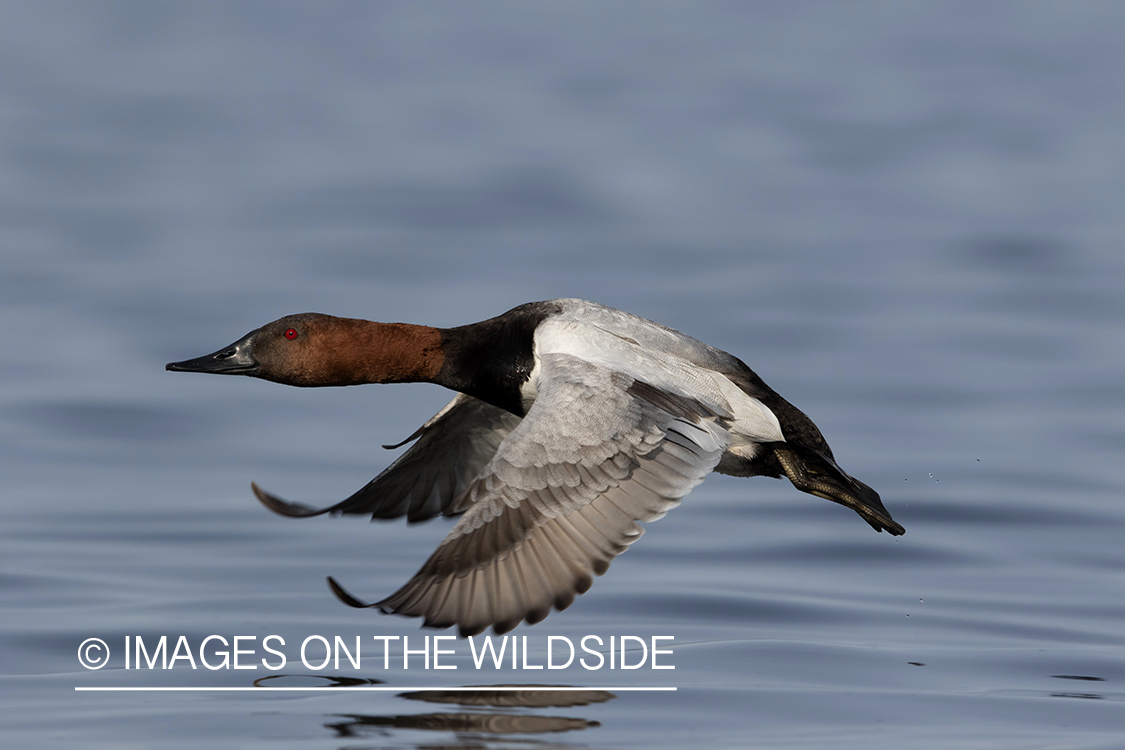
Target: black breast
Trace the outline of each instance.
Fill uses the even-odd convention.
[[[497,317],[473,324],[442,330],[444,363],[435,381],[448,388],[467,394],[498,407],[523,416],[520,388],[528,379],[534,367],[534,332],[544,319],[561,311],[559,306],[550,302],[535,302],[519,306]]]

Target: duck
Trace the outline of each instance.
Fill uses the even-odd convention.
[[[360,320],[315,313],[288,315],[258,328],[212,354],[166,365],[167,371],[241,375],[298,387],[420,382],[439,384],[457,395],[403,442],[385,448],[410,447],[365,486],[339,503],[319,508],[285,500],[252,483],[252,492],[266,508],[288,518],[349,514],[421,522],[441,515],[459,518],[418,572],[392,595],[372,603],[360,601],[329,576],[329,588],[347,605],[422,619],[427,628],[457,628],[462,637],[491,629],[499,635],[568,607],[644,532],[640,524],[660,520],[712,472],[733,476],[787,478],[797,490],[849,507],[876,531],[903,534],[874,489],[844,472],[814,422],[771,388],[739,358],[674,329],[604,305],[574,298],[526,303],[485,321],[449,328]]]

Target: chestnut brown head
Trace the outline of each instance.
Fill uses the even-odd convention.
[[[283,317],[249,333],[234,343],[206,356],[166,365],[166,370],[250,376],[285,384],[304,387],[337,386],[377,382],[397,382],[429,379],[440,365],[440,336],[436,329],[402,324],[386,324],[314,313],[303,313]]]

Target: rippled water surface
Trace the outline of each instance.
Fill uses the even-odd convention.
[[[1123,6],[1115,4],[787,4],[49,3],[9,5],[0,29],[0,599],[0,728],[11,747],[710,747],[1117,748],[1125,741],[1125,214]],[[447,326],[481,320],[525,301],[564,296],[590,298],[673,326],[738,355],[819,424],[846,470],[878,489],[906,536],[876,534],[849,511],[770,479],[709,478],[566,611],[512,634],[528,640],[528,666],[545,663],[547,639],[609,638],[671,636],[668,669],[475,667],[466,641],[441,641],[450,669],[402,668],[401,638],[420,649],[418,622],[343,607],[324,586],[328,574],[369,600],[392,593],[427,557],[449,524],[367,523],[357,518],[280,519],[257,505],[249,481],[314,505],[342,499],[394,458],[377,446],[403,439],[448,399],[429,385],[300,390],[249,379],[166,374],[163,363],[208,353],[281,314],[304,311]],[[258,669],[125,669],[125,637],[155,644],[162,634],[196,649],[207,636],[250,636]],[[313,635],[364,645],[363,663],[316,668],[300,662],[300,643]],[[75,658],[81,643],[96,636],[112,650],[107,668],[89,672]],[[75,687],[255,688],[230,692],[88,692]],[[260,665],[266,635],[284,638],[285,669]],[[496,685],[580,686],[584,691],[496,690]],[[375,653],[381,637],[397,637],[388,669]],[[255,687],[342,687],[338,691],[268,691]],[[644,658],[631,639],[626,663]]]

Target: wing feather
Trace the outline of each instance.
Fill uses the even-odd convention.
[[[413,446],[364,487],[346,499],[334,505],[318,509],[303,504],[289,502],[252,485],[255,494],[264,505],[275,512],[290,517],[308,517],[325,514],[371,514],[372,518],[387,519],[407,516],[409,522],[418,522],[440,515],[454,515],[464,510],[454,506],[454,501],[466,491],[485,465],[490,461],[503,441],[520,422],[520,417],[466,395],[460,394],[403,443],[416,440]]]
[[[671,394],[624,375],[568,355],[554,354],[543,357],[538,399],[453,506],[466,512],[415,576],[390,597],[370,605],[385,612],[425,618],[425,624],[440,628],[457,625],[464,636],[478,633],[491,626],[500,634],[524,621],[539,622],[553,608],[562,610],[607,570],[612,560],[644,533],[639,523],[658,519],[679,503],[717,464],[730,439],[723,419],[688,397]]]

